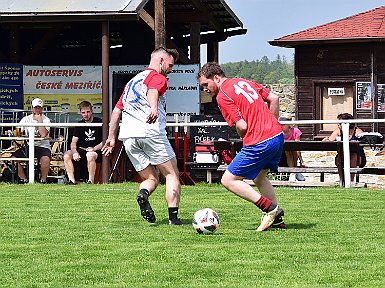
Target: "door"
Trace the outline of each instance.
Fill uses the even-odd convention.
[[[336,120],[338,114],[345,113],[349,113],[354,115],[354,85],[345,83],[329,83],[325,84],[320,84],[318,88],[320,95],[320,101],[319,103],[320,111],[319,115],[321,120]],[[336,124],[321,124],[318,131],[322,134],[327,134],[332,132],[336,128]]]

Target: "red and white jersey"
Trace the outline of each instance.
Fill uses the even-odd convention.
[[[115,107],[122,110],[122,122],[119,133],[119,140],[121,140],[132,137],[149,137],[157,135],[166,135],[166,116],[165,107],[166,101],[164,96],[163,96],[167,88],[167,81],[166,77],[152,69],[147,68],[135,76],[127,83],[121,96]],[[159,91],[158,106],[158,118],[155,123],[151,124],[146,123],[150,107],[147,96],[148,89],[155,89]]]
[[[243,145],[246,146],[255,145],[282,133],[282,128],[278,121],[270,111],[264,100],[270,95],[270,91],[261,85],[249,80],[240,78],[231,78],[225,80],[222,84],[216,99],[222,114],[226,122],[231,126],[241,119],[246,121],[248,128],[243,140]]]

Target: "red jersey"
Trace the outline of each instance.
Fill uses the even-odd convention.
[[[279,122],[271,112],[265,102],[265,99],[269,96],[270,91],[261,85],[247,79],[235,78],[231,78],[225,80],[222,84],[216,99],[219,107],[224,118],[231,128],[240,119],[244,119],[248,126],[247,131],[243,139],[243,145],[246,146],[255,145],[282,133],[282,128]]]

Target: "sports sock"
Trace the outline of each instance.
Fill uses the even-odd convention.
[[[265,197],[261,195],[260,199],[256,202],[255,203],[256,206],[260,208],[263,212],[268,212],[274,209],[277,205],[272,202],[272,201]]]
[[[168,208],[169,220],[173,221],[177,219],[178,213],[178,207],[170,207]]]
[[[148,198],[149,194],[149,191],[147,189],[143,188],[144,189],[140,189],[139,193],[146,195]]]

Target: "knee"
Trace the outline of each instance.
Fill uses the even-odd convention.
[[[97,157],[97,153],[95,152],[87,152],[86,155],[87,161],[88,163],[93,162],[95,162]]]
[[[63,160],[66,161],[72,161],[72,155],[70,153],[66,152],[65,152],[63,156]]]
[[[42,156],[40,159],[40,165],[43,166],[49,166],[50,162],[50,157],[46,156]]]

